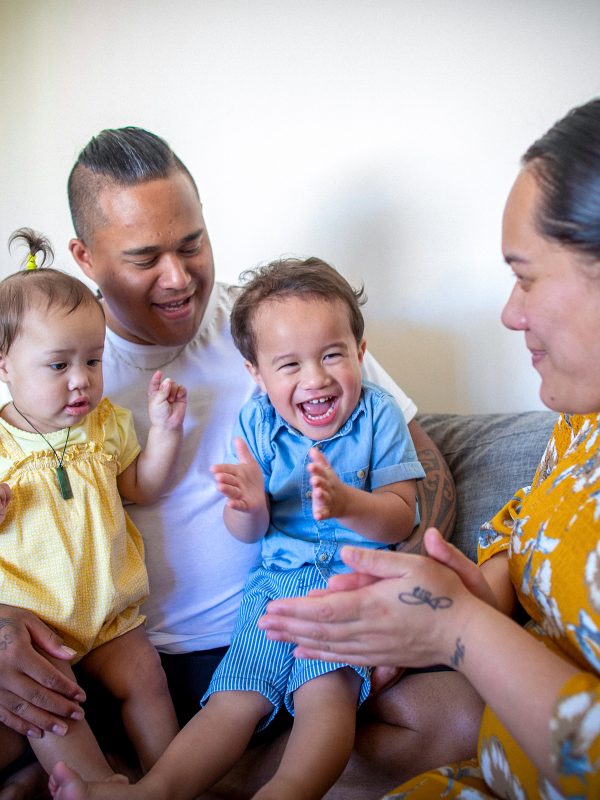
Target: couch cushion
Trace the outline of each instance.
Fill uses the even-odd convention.
[[[442,452],[453,474],[457,492],[457,521],[451,541],[473,560],[477,559],[477,540],[480,526],[491,518],[513,495],[520,488],[530,484],[551,432],[557,415],[549,411],[534,411],[515,414],[492,414],[470,415],[444,414],[419,414],[417,420]]]

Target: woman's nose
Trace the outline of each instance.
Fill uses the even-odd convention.
[[[519,286],[515,285],[512,290],[510,295],[501,313],[501,320],[504,326],[511,330],[523,330],[527,328],[527,321],[525,313],[525,307],[523,293]]]

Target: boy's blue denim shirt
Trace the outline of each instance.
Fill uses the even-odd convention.
[[[328,439],[316,441],[305,436],[285,422],[275,410],[266,394],[261,394],[246,403],[240,413],[235,435],[244,438],[263,471],[265,488],[270,502],[270,525],[262,543],[263,566],[277,570],[293,569],[306,564],[314,564],[326,579],[332,574],[348,570],[339,557],[339,549],[346,543],[381,549],[389,545],[372,541],[339,524],[335,518],[316,522],[312,514],[311,491],[307,466],[310,461],[309,452],[312,447],[320,448],[340,479],[351,486],[368,491],[399,481],[424,478],[425,474],[416,454],[402,411],[392,396],[374,384],[363,382],[361,398],[349,418],[335,435]],[[419,522],[417,509],[415,525]]]

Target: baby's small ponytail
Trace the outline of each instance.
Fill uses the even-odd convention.
[[[22,242],[27,246],[28,252],[26,266],[27,270],[33,270],[39,267],[42,268],[48,261],[48,265],[52,264],[54,256],[53,249],[48,239],[39,233],[28,227],[18,228],[9,238],[8,243],[9,253],[14,242]],[[39,252],[41,255],[41,260],[38,264],[36,257]]]

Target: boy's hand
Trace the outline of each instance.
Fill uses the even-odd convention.
[[[227,506],[233,510],[249,513],[263,507],[265,502],[265,493],[262,470],[243,439],[236,437],[234,441],[234,445],[239,464],[220,464],[214,465],[210,468],[215,478],[217,489],[228,499]]]
[[[148,390],[149,408],[149,416],[151,425],[170,430],[175,430],[183,424],[187,406],[187,392],[186,388],[169,379],[162,380],[162,373],[158,370],[151,378]]]
[[[0,523],[3,521],[6,515],[11,498],[11,491],[10,486],[6,483],[0,483]]]
[[[320,520],[344,516],[345,510],[345,496],[347,487],[338,477],[321,451],[314,446],[309,453],[312,463],[308,465],[308,470],[311,476],[310,481],[312,489],[312,505],[313,515],[316,520]]]

